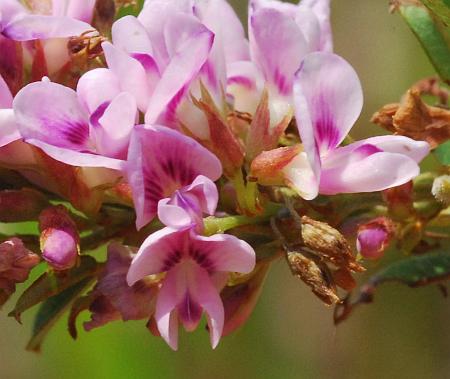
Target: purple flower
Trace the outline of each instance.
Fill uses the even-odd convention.
[[[97,69],[89,72],[80,79],[78,92],[67,87],[45,80],[27,85],[16,96],[13,103],[14,112],[21,136],[28,143],[38,147],[54,159],[73,166],[90,167],[103,167],[119,170],[123,168],[123,161],[126,157],[130,134],[135,122],[137,114],[135,100],[129,93],[121,92],[114,85],[114,79],[106,69]]]
[[[318,193],[329,194],[378,191],[403,184],[419,174],[418,162],[426,156],[429,150],[429,144],[400,136],[386,136],[374,137],[353,143],[344,147],[339,146],[359,116],[363,101],[362,89],[357,75],[351,66],[342,58],[331,53],[310,53],[304,60],[300,69],[296,75],[294,86],[294,96],[296,119],[304,150],[295,157],[283,170],[286,182],[298,191],[304,199],[314,199]]]
[[[53,0],[52,2],[44,1],[34,1],[30,2],[30,9],[25,8],[18,0],[2,0],[0,4],[0,32],[6,37],[18,41],[26,41],[38,39],[61,38],[76,36],[93,29],[88,23],[92,18],[95,0]]]
[[[307,54],[317,51],[332,51],[332,38],[329,17],[329,0],[302,0],[299,5],[291,4],[273,0],[254,0],[249,2],[249,29],[251,61],[242,61],[234,62],[229,68],[227,93],[232,97],[236,110],[254,113],[260,100],[262,91],[265,86],[269,90],[270,125],[274,127],[285,117],[291,113],[293,105],[292,94],[292,89],[295,72],[300,68],[301,63]]]
[[[212,347],[216,347],[222,334],[224,322],[224,309],[219,293],[225,282],[228,272],[250,273],[253,269],[255,264],[255,253],[249,244],[231,235],[219,234],[208,237],[198,236],[192,228],[178,229],[167,227],[154,233],[148,237],[140,248],[130,267],[127,277],[128,284],[131,285],[148,275],[166,272],[156,303],[155,318],[159,332],[168,344],[176,351],[178,344],[178,325],[180,321],[188,332],[194,330],[199,324],[204,310],[210,331]]]
[[[157,213],[159,200],[173,198],[161,204],[163,219],[167,219],[172,212],[176,212],[187,217],[192,213],[188,205],[183,211],[176,206],[184,202],[207,213],[214,211],[217,200],[217,196],[214,184],[209,182],[207,178],[213,181],[217,180],[222,174],[222,167],[217,157],[194,140],[174,130],[161,126],[152,126],[140,125],[135,128],[131,137],[126,172],[132,191],[137,217],[136,224],[139,229],[152,220]],[[185,218],[175,221],[167,221],[169,225],[174,225],[180,222],[184,225]],[[200,174],[204,177],[197,178]]]

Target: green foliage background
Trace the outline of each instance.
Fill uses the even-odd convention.
[[[60,322],[44,344],[42,353],[38,355],[23,351],[30,333],[34,311],[23,315],[23,327],[6,315],[13,305],[11,300],[0,314],[0,379],[157,378],[209,379],[236,378],[359,378],[372,379],[384,378],[433,379],[448,378],[450,370],[450,304],[434,286],[414,290],[389,283],[378,290],[373,305],[360,307],[351,318],[335,329],[332,322],[332,310],[322,305],[303,284],[292,278],[286,265],[281,261],[273,265],[261,299],[248,323],[236,333],[223,339],[215,352],[210,350],[207,332],[200,329],[193,334],[181,333],[180,351],[174,354],[162,340],[152,337],[142,322],[114,323],[89,333],[81,332],[78,341],[74,342],[69,338],[64,322]],[[335,45],[335,51],[347,59],[360,75],[365,95],[364,111],[352,135],[359,137],[382,132],[368,122],[372,113],[385,103],[396,102],[404,91],[417,80],[434,72],[419,44],[399,15],[389,15],[387,1],[334,0],[332,14]],[[245,20],[245,0],[233,0],[233,4]],[[369,271],[377,270],[377,264],[369,264]],[[79,319],[87,319],[86,313]]]

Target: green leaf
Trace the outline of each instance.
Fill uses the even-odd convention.
[[[414,287],[425,285],[446,279],[450,276],[450,253],[448,252],[441,251],[417,256],[413,256],[407,259],[396,262],[386,268],[371,278],[369,283],[373,286],[377,286],[382,283],[393,281],[401,282],[409,286]]]
[[[442,164],[446,165],[450,165],[450,141],[448,141],[438,146],[434,151],[438,159]]]
[[[85,278],[85,279],[59,293],[58,295],[49,298],[42,304],[36,316],[33,328],[32,337],[27,345],[26,349],[30,351],[39,352],[44,339],[52,327],[56,322],[68,308],[74,300],[88,285],[91,282],[92,278]]]
[[[423,4],[429,8],[433,13],[441,19],[446,26],[450,26],[450,0],[421,0]]]
[[[361,304],[368,303],[372,303],[376,289],[379,285],[388,282],[398,282],[413,287],[417,287],[439,282],[450,278],[450,252],[444,251],[437,251],[421,255],[413,256],[403,260],[395,262],[371,277],[367,284],[361,287],[360,291],[357,297],[351,302],[349,298],[345,299],[343,303],[336,306],[334,319],[336,324],[341,322],[348,318],[354,309]]]
[[[62,274],[58,274],[54,272],[47,272],[42,275],[28,288],[24,291],[18,300],[13,311],[8,315],[11,317],[15,317],[20,323],[20,318],[22,313],[33,306],[49,298],[62,292],[71,286],[87,278],[91,278],[94,275],[98,268],[97,262],[93,257],[87,256],[80,256],[80,265],[66,273]]]
[[[403,17],[422,45],[430,59],[436,70],[443,80],[450,84],[450,49],[447,42],[441,33],[433,18],[428,10],[422,6],[410,5],[402,5],[400,8],[400,12]]]

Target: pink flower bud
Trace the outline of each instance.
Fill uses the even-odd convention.
[[[41,231],[40,242],[43,258],[48,262],[50,266],[56,270],[64,270],[69,269],[75,265],[77,261],[79,250],[79,235],[75,223],[70,217],[67,210],[64,206],[60,205],[59,206],[47,208],[39,215],[39,226]]]
[[[359,253],[366,259],[378,259],[382,257],[392,237],[394,231],[394,227],[392,223],[388,218],[380,217],[358,227],[356,246]]]

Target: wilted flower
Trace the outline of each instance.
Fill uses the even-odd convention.
[[[132,260],[135,254],[133,250],[117,243],[113,243],[108,246],[108,254],[106,264],[97,284],[90,295],[94,299],[88,308],[92,313],[90,321],[84,323],[84,327],[87,331],[118,319],[126,320],[136,320],[149,318],[154,311],[154,301],[157,291],[157,285],[153,283],[148,283],[144,280],[136,282],[133,286],[129,286],[126,280],[126,276]]]
[[[0,244],[0,306],[4,304],[9,297],[15,290],[15,284],[26,281],[32,268],[38,264],[40,260],[39,256],[28,250],[19,238],[13,238]]]

